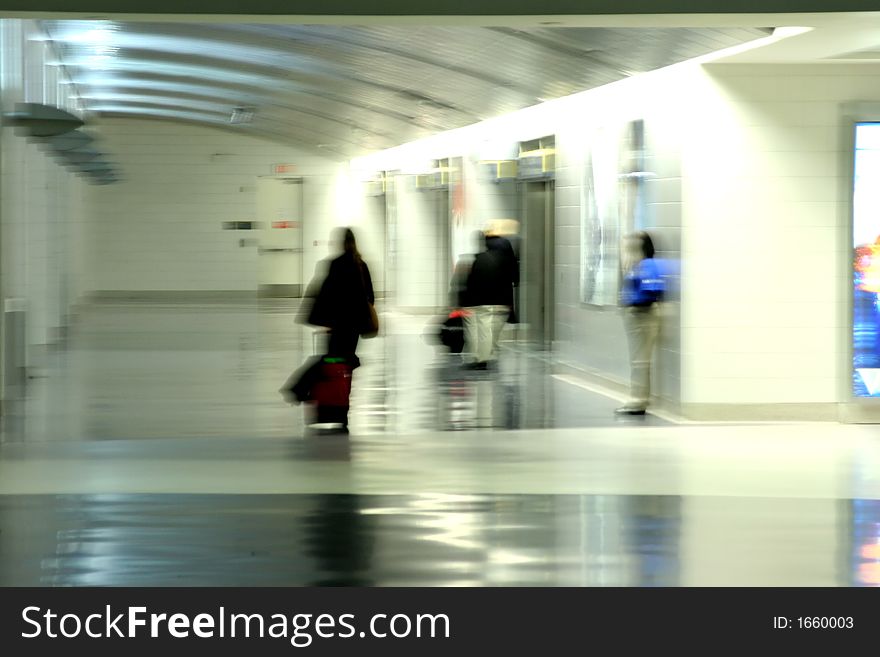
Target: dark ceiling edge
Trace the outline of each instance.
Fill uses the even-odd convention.
[[[307,153],[332,162],[345,162],[365,154],[372,152],[364,149],[363,153],[346,153],[330,148],[323,149],[312,146],[306,142],[287,136],[283,138],[277,133],[256,129],[241,130],[241,128],[219,123],[208,123],[187,118],[179,118],[137,113],[136,114],[119,111],[101,111],[92,113],[98,120],[97,127],[100,131],[101,124],[115,121],[156,122],[191,125],[210,130],[215,130],[245,138],[257,139],[269,142],[275,145],[281,143],[292,148],[298,148]],[[337,157],[329,156],[333,152]]]
[[[877,0],[725,0],[724,4],[713,0],[544,0],[540,4],[530,0],[441,0],[437,2],[422,4],[406,0],[323,0],[319,3],[309,0],[250,0],[245,3],[237,0],[0,0],[0,10],[31,14],[46,12],[81,15],[86,14],[118,15],[135,14],[257,16],[455,16],[581,16],[647,14],[732,14],[874,12],[878,10]]]

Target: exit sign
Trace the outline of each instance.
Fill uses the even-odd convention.
[[[273,174],[278,175],[290,174],[296,172],[296,165],[292,164],[274,164],[273,167]]]
[[[282,229],[299,228],[301,223],[297,221],[276,221],[271,224],[274,229]]]

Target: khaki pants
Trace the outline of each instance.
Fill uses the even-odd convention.
[[[476,362],[487,362],[495,357],[496,346],[501,332],[509,316],[510,309],[506,306],[480,306],[467,308],[470,314],[465,316],[465,330],[466,348],[474,358]]]
[[[626,408],[643,410],[647,407],[650,396],[651,366],[653,351],[659,334],[660,322],[658,309],[656,304],[646,308],[627,307],[624,312],[624,321],[629,347],[631,369],[630,392],[630,399],[626,404]]]

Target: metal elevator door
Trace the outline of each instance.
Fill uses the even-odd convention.
[[[359,249],[369,268],[372,280],[374,291],[378,298],[384,298],[388,289],[387,279],[388,237],[388,224],[386,198],[385,193],[366,197],[364,205],[364,223],[356,228],[356,237]]]
[[[520,310],[520,320],[526,327],[526,339],[540,348],[550,348],[554,334],[554,315],[555,221],[555,185],[553,180],[521,181],[519,194],[521,207],[520,282],[519,298]]]
[[[450,193],[448,187],[443,188],[432,191],[433,216],[434,250],[436,278],[434,304],[438,309],[446,306],[452,266],[450,252],[451,232],[450,209]]]

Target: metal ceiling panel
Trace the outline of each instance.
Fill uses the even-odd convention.
[[[43,21],[46,37],[54,43],[59,66],[65,66],[88,111],[114,116],[146,117],[212,125],[287,142],[337,157],[348,157],[457,127],[661,67],[768,35],[766,29],[657,28],[583,28],[547,27],[524,29],[473,27],[214,24],[83,21]],[[233,117],[244,115],[249,120],[232,124]]]

